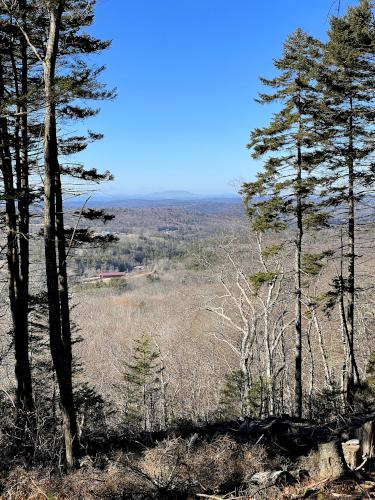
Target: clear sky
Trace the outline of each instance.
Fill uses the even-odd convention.
[[[118,99],[101,106],[102,110],[98,117],[87,122],[88,128],[104,133],[106,139],[91,146],[80,157],[87,167],[112,170],[116,180],[102,187],[102,192],[114,195],[144,193],[168,190],[185,190],[202,194],[217,194],[234,192],[240,181],[252,179],[260,165],[252,161],[246,146],[251,128],[267,123],[272,110],[253,102],[260,88],[258,76],[273,77],[272,59],[280,56],[282,44],[287,35],[299,26],[314,36],[324,37],[328,24],[329,13],[337,12],[338,1],[330,0],[97,0],[94,35],[113,40],[112,47],[99,57],[92,57],[95,64],[106,64],[105,81],[118,88]],[[341,0],[341,10],[355,1]]]

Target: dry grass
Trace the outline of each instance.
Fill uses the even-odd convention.
[[[191,446],[188,440],[178,439],[165,440],[153,449],[148,449],[140,456],[119,454],[102,462],[88,458],[80,470],[62,477],[52,473],[50,469],[26,470],[19,468],[12,470],[1,482],[3,494],[0,500],[90,500],[105,499],[109,500],[132,499],[171,498],[175,499],[198,493],[225,493],[246,482],[251,475],[269,466],[265,450],[259,446],[242,446],[226,436],[219,436],[210,443],[204,442],[196,446]]]
[[[134,468],[140,476],[147,478],[160,491],[176,491],[194,493],[216,493],[229,490],[244,483],[255,473],[263,470],[267,462],[266,452],[262,447],[258,446],[249,447],[240,445],[227,436],[219,436],[209,443],[205,442],[196,447],[190,446],[188,441],[180,439],[166,440],[153,449],[147,450]]]
[[[212,441],[193,446],[188,441],[180,438],[165,440],[154,448],[146,450],[141,456],[128,455],[120,453],[110,458],[101,457],[95,460],[87,457],[80,470],[65,476],[54,475],[51,469],[26,470],[18,468],[0,478],[2,493],[0,500],[144,500],[171,500],[194,498],[197,493],[214,495],[220,498],[250,500],[296,500],[306,498],[317,500],[330,500],[336,498],[350,498],[354,499],[373,498],[375,490],[375,481],[334,480],[320,480],[315,474],[316,454],[311,454],[296,465],[308,469],[310,473],[309,479],[292,486],[263,488],[248,486],[250,477],[257,472],[277,469],[279,465],[275,459],[269,459],[264,448],[260,446],[240,445],[227,436],[220,436]]]
[[[16,469],[11,472],[3,483],[3,493],[2,500],[91,500],[106,499],[111,500],[151,498],[149,485],[124,468],[121,464],[116,463],[108,466],[104,471],[90,466],[63,477],[52,475],[50,470],[45,469],[26,471],[22,469]]]

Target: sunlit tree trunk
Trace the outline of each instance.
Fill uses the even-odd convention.
[[[50,346],[60,394],[60,406],[62,414],[67,470],[76,467],[78,449],[78,438],[72,386],[71,345],[69,318],[68,294],[66,276],[65,239],[63,232],[62,204],[61,199],[61,185],[59,181],[59,169],[56,124],[56,110],[54,89],[56,59],[58,51],[59,33],[64,5],[63,0],[49,5],[50,22],[48,39],[44,64],[45,115],[44,146],[45,174],[44,182],[45,210],[44,232],[49,316]],[[56,236],[59,240],[56,246]]]

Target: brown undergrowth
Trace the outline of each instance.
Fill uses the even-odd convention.
[[[90,500],[105,499],[109,500],[128,499],[173,499],[194,498],[197,493],[218,494],[225,494],[237,488],[245,488],[250,477],[255,473],[273,467],[272,461],[267,457],[266,450],[260,446],[239,444],[227,436],[220,436],[209,442],[202,442],[196,445],[187,439],[176,438],[166,440],[140,454],[134,454],[119,452],[110,457],[87,457],[82,461],[80,469],[68,475],[60,475],[51,469],[32,469],[16,468],[1,476],[2,495],[0,499],[7,500]]]

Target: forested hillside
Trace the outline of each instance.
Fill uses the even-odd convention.
[[[261,90],[256,100],[264,109],[263,125],[250,126],[249,155],[258,164],[257,174],[242,182],[233,199],[218,197],[99,203],[93,195],[100,185],[115,181],[111,173],[80,161],[80,154],[104,136],[88,127],[103,102],[115,100],[117,91],[104,83],[107,72],[96,61],[112,44],[94,36],[95,0],[0,0],[0,205],[0,307],[0,498],[9,499],[168,499],[369,498],[375,497],[375,298],[374,294],[375,166],[375,32],[374,7],[369,0],[361,0],[329,14],[327,37],[318,40],[299,27],[287,37],[270,75],[260,78]]]

